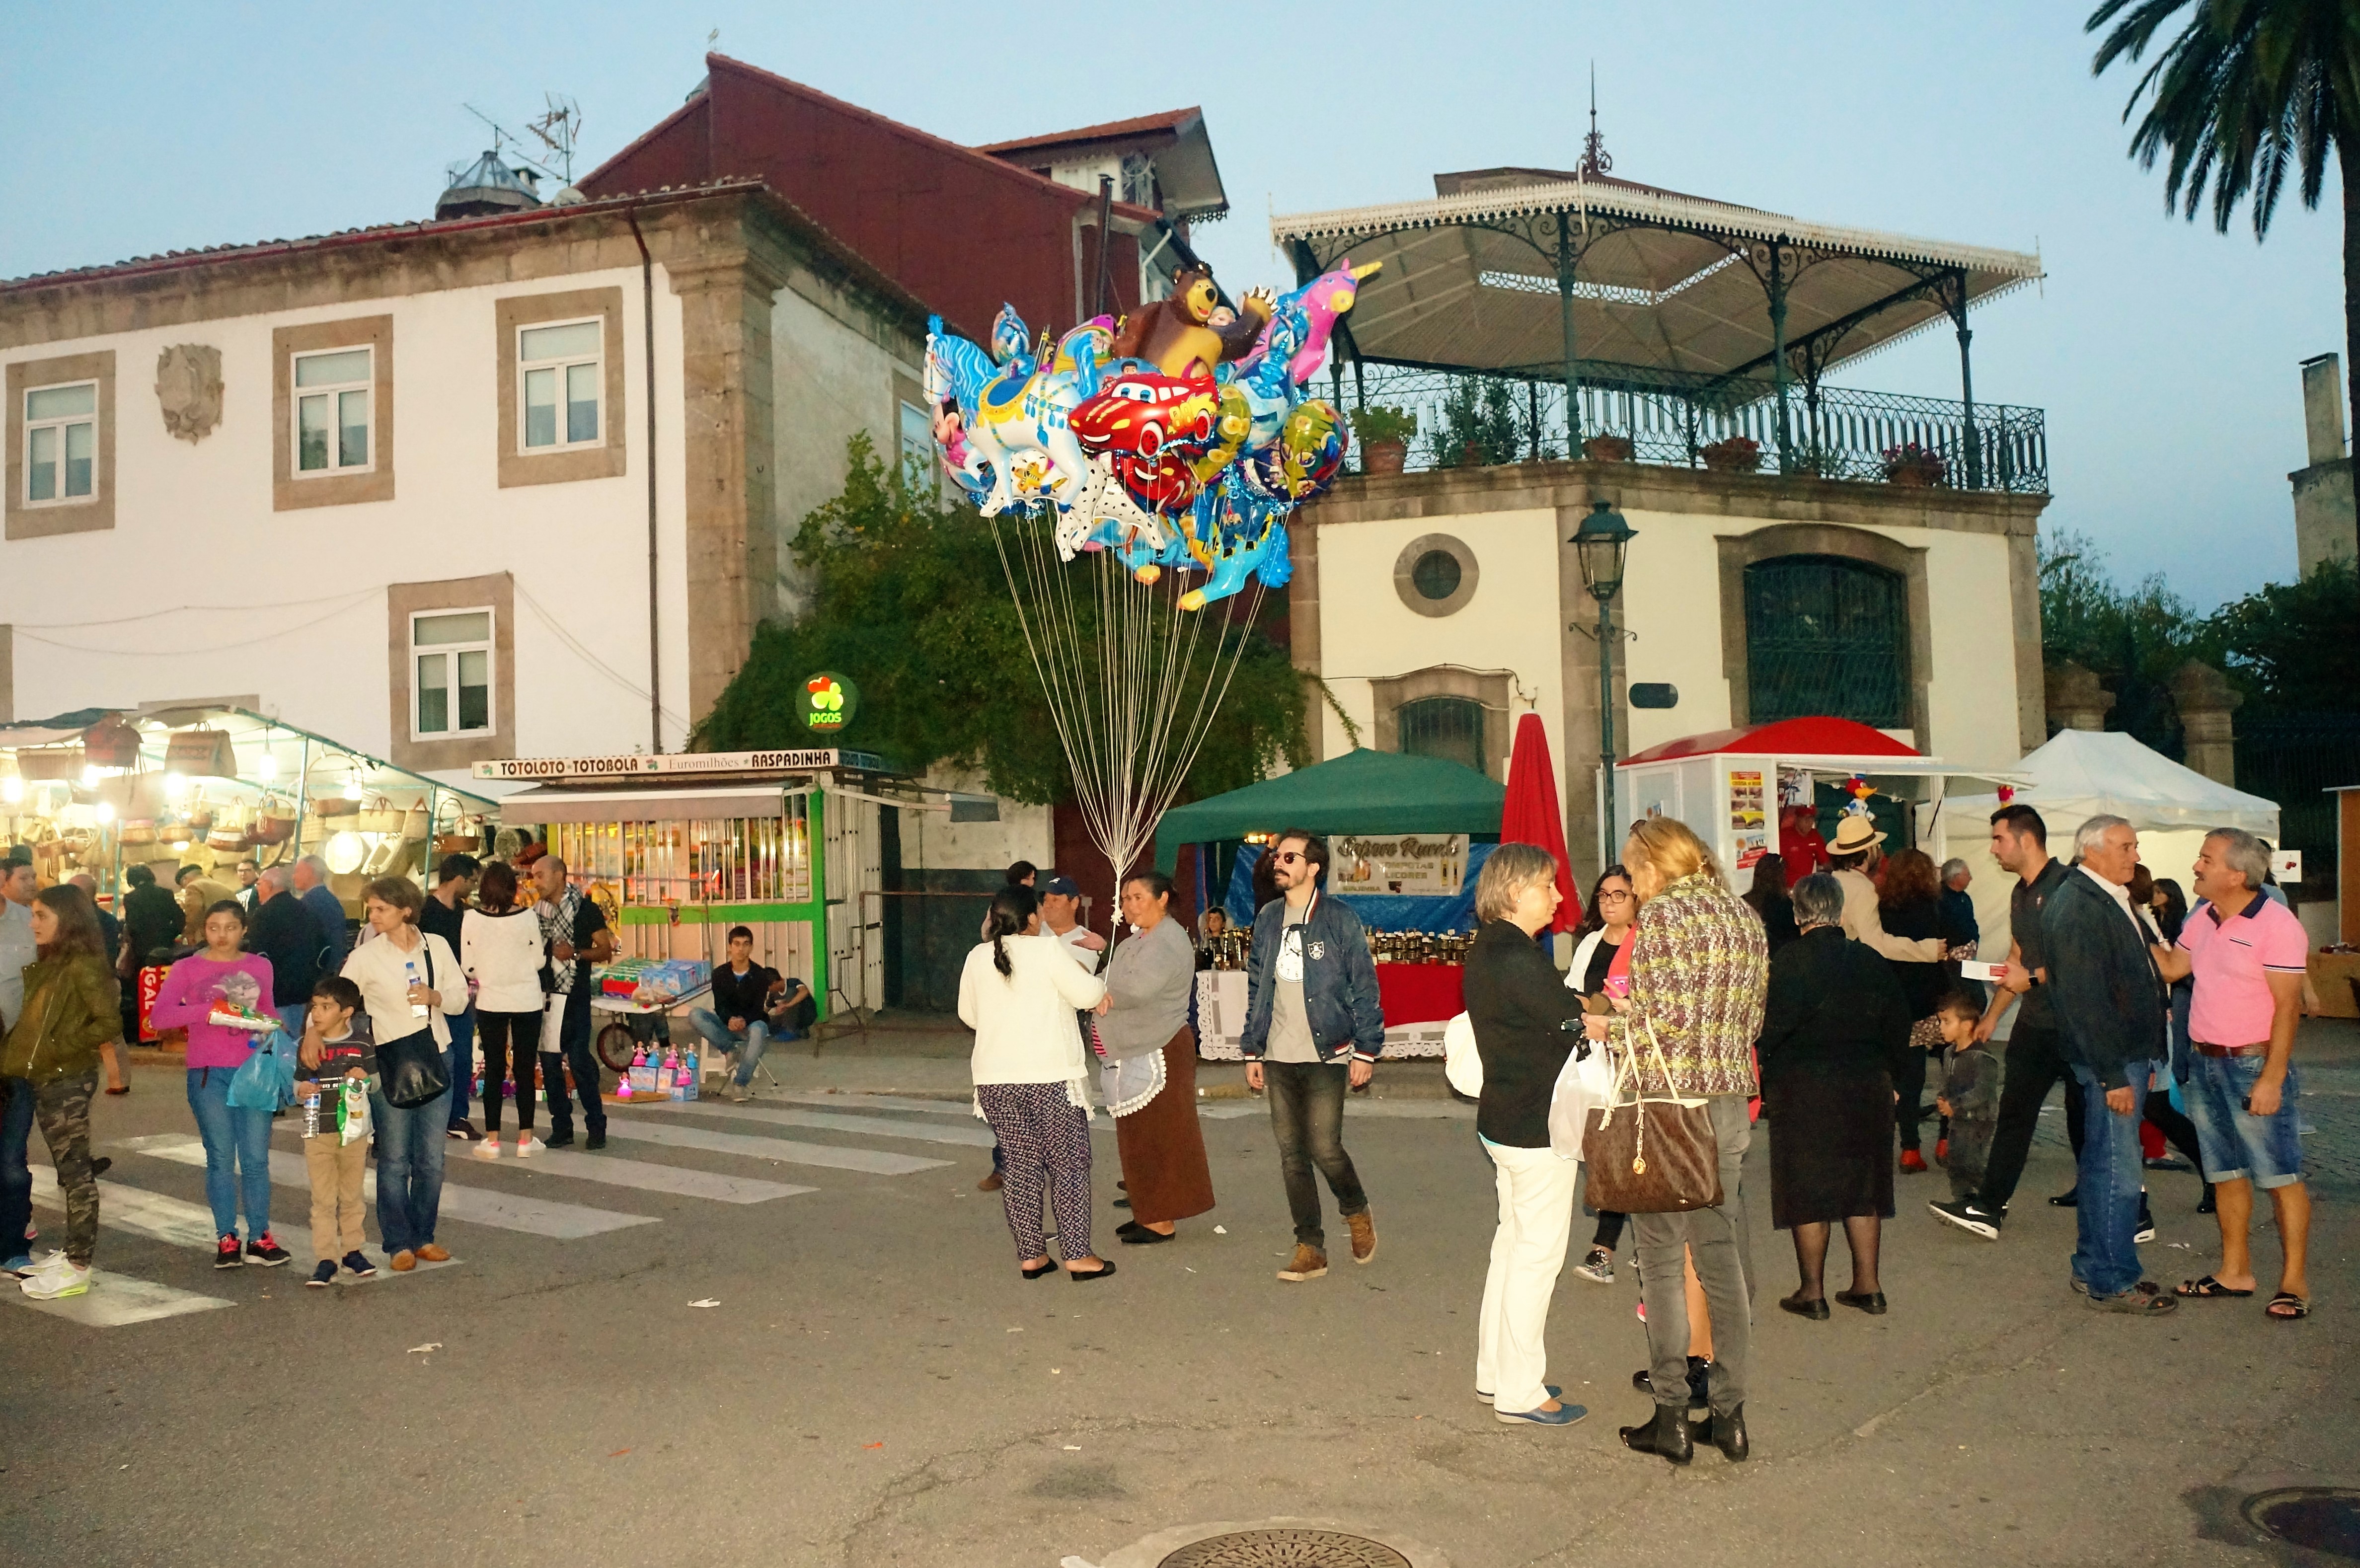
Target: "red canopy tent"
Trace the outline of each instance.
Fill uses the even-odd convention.
[[[1571,872],[1562,824],[1562,814],[1544,727],[1536,713],[1527,713],[1520,719],[1513,743],[1501,829],[1501,842],[1526,844],[1547,850],[1557,864],[1556,882],[1562,900],[1552,925],[1554,931],[1569,931],[1579,923],[1583,913]]]

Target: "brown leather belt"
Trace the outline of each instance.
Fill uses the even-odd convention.
[[[2191,1049],[2199,1054],[2217,1058],[2245,1057],[2266,1055],[2269,1048],[2267,1043],[2237,1046],[2223,1046],[2192,1040]]]

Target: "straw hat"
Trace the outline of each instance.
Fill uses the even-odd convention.
[[[1841,818],[1834,839],[1827,847],[1831,855],[1845,855],[1863,852],[1873,845],[1885,842],[1887,835],[1875,830],[1869,816],[1847,813]]]

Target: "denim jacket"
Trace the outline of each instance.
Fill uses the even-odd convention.
[[[1362,925],[1350,908],[1321,892],[1316,896],[1304,932],[1304,1001],[1314,1045],[1323,1062],[1334,1062],[1348,1054],[1374,1062],[1382,1049],[1383,1023],[1373,963]],[[1264,905],[1256,917],[1248,967],[1248,1011],[1240,1046],[1250,1061],[1262,1058],[1271,1021],[1276,958],[1287,920],[1284,897]]]

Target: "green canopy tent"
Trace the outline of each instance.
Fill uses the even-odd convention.
[[[1342,757],[1167,811],[1156,826],[1157,865],[1168,876],[1175,867],[1180,844],[1240,839],[1247,834],[1296,826],[1328,837],[1338,833],[1459,833],[1498,834],[1506,794],[1504,786],[1474,770],[1448,760],[1357,748]]]

